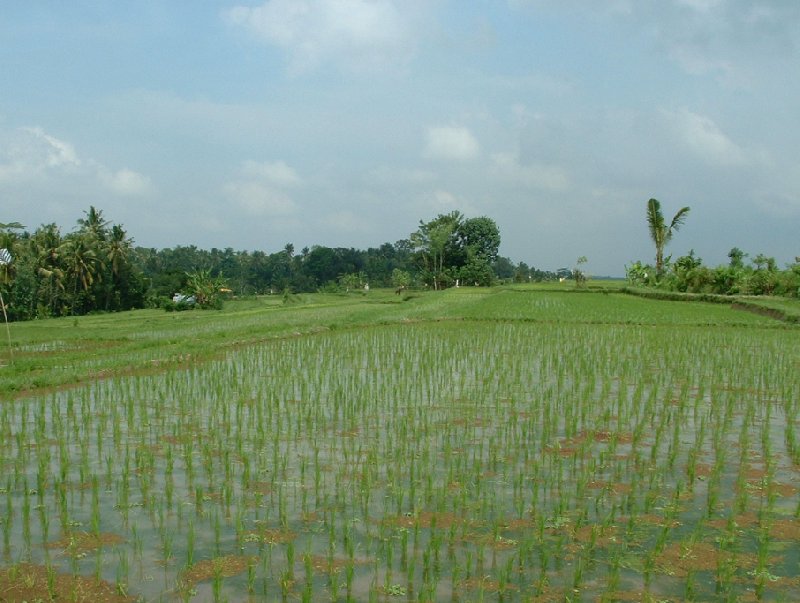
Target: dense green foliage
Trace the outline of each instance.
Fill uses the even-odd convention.
[[[446,288],[460,282],[471,285],[489,286],[495,281],[496,277],[493,267],[497,260],[500,241],[499,229],[493,220],[487,217],[466,219],[460,212],[456,211],[447,214],[440,214],[428,223],[421,221],[418,230],[412,233],[410,240],[414,248],[416,260],[420,269],[420,278],[426,285],[436,289]]]
[[[723,295],[775,295],[789,297],[800,297],[800,257],[796,257],[794,263],[786,266],[786,270],[780,270],[774,258],[759,254],[753,257],[749,265],[745,263],[746,253],[737,247],[732,248],[728,254],[730,261],[728,265],[715,268],[704,266],[701,258],[696,257],[693,250],[672,262],[671,256],[664,257],[665,248],[689,214],[690,208],[685,206],[677,212],[669,224],[666,223],[659,200],[651,198],[647,204],[646,218],[650,236],[655,246],[655,266],[637,261],[625,268],[629,283],[635,286],[655,287],[661,290],[689,293]]]
[[[367,284],[372,287],[437,288],[451,286],[460,278],[462,283],[488,285],[498,281],[526,282],[552,279],[555,275],[497,255],[501,237],[494,221],[485,217],[466,219],[458,212],[437,218],[408,238],[364,250],[315,246],[297,252],[290,242],[277,252],[237,251],[231,248],[204,250],[191,245],[164,249],[137,247],[122,226],[108,222],[101,211],[91,206],[72,233],[63,235],[55,224],[42,225],[30,234],[18,223],[0,224],[0,249],[8,249],[15,260],[0,266],[0,288],[11,320],[64,316],[150,307],[184,308],[168,302],[177,293],[196,297],[198,275],[215,284],[215,291],[231,288],[233,295],[276,294],[363,289]],[[199,305],[218,307],[221,298],[215,293],[213,303]],[[439,232],[424,242],[419,237],[435,231]],[[211,289],[200,295],[208,300]]]
[[[141,272],[135,265],[132,240],[120,225],[112,225],[103,217],[102,212],[91,207],[74,232],[63,235],[55,224],[42,225],[32,233],[23,232],[20,225],[0,227],[0,248],[6,248],[12,255],[13,261],[4,266],[4,277],[0,282],[5,294],[9,318],[19,320],[52,316],[78,315],[96,311],[116,311],[144,307],[147,286]]]
[[[766,296],[770,295],[794,298],[800,297],[800,257],[795,258],[795,262],[786,266],[783,270],[779,269],[774,258],[759,254],[747,265],[744,260],[745,255],[737,247],[729,253],[730,263],[713,268],[704,265],[701,258],[695,256],[693,250],[686,255],[678,258],[673,262],[667,261],[660,277],[654,267],[637,262],[626,268],[628,281],[633,285],[654,287],[666,291],[728,295]]]

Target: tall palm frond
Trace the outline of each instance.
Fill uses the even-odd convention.
[[[646,214],[650,235],[656,249],[656,272],[659,276],[663,273],[664,265],[664,248],[683,224],[690,210],[688,206],[680,209],[675,215],[668,226],[666,225],[660,203],[657,199],[652,198],[648,200]]]

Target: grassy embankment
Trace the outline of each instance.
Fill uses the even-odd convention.
[[[10,324],[12,347],[11,351],[4,336],[0,353],[0,397],[15,397],[47,389],[79,384],[110,376],[166,370],[217,358],[232,348],[280,338],[344,328],[415,321],[456,320],[510,320],[668,325],[681,324],[777,326],[767,318],[756,318],[708,304],[637,300],[614,292],[620,283],[613,281],[597,281],[590,292],[576,292],[573,286],[552,284],[491,289],[462,288],[441,292],[410,292],[401,297],[387,290],[347,295],[308,294],[292,296],[286,303],[281,296],[229,301],[222,311],[167,313],[161,310],[139,310],[130,312],[14,323]],[[795,313],[794,302],[770,300],[760,304]]]

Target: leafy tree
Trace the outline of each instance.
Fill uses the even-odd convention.
[[[757,271],[763,270],[765,269],[770,272],[777,270],[777,265],[775,259],[771,257],[766,256],[765,254],[759,253],[751,260]]]
[[[490,286],[494,283],[494,273],[491,265],[486,257],[470,252],[469,257],[466,264],[459,269],[459,276],[465,285]]]
[[[498,256],[496,260],[492,264],[492,271],[497,278],[503,280],[510,280],[514,278],[515,272],[515,267],[510,258],[506,257]]]
[[[627,279],[632,285],[639,286],[646,285],[651,281],[654,270],[652,266],[644,265],[639,261],[635,261],[631,266],[626,266],[626,275]]]
[[[576,266],[573,270],[572,274],[575,281],[576,287],[580,288],[585,286],[587,278],[582,268],[580,267],[588,262],[587,256],[581,256],[577,259]]]
[[[439,289],[452,279],[452,274],[445,274],[445,269],[451,266],[451,262],[446,262],[446,255],[452,257],[457,248],[456,241],[456,233],[463,219],[462,213],[455,211],[448,214],[440,214],[434,219],[429,222],[420,221],[418,230],[411,234],[410,240],[423,272],[423,280],[427,283],[433,285],[434,289]]]
[[[743,261],[747,254],[737,247],[733,247],[728,253],[728,257],[730,260],[730,267],[736,269],[740,269],[744,267],[744,263]]]
[[[657,199],[651,198],[647,204],[647,219],[650,235],[656,249],[655,263],[656,274],[659,279],[664,271],[664,250],[666,246],[684,222],[690,210],[690,207],[684,207],[679,210],[672,219],[669,225],[666,224],[661,208],[661,204]]]
[[[497,260],[501,240],[499,230],[493,219],[485,217],[471,218],[462,221],[457,225],[456,232],[457,243],[460,251],[469,258],[470,252],[475,257],[484,259],[491,264]]]
[[[411,281],[411,275],[406,271],[402,270],[396,267],[392,272],[391,278],[391,282],[392,286],[398,289],[402,288],[406,288],[410,285]]]
[[[189,296],[194,297],[197,306],[204,309],[221,309],[222,305],[222,295],[227,289],[227,282],[221,277],[213,277],[209,270],[200,270],[187,273],[187,280],[185,288],[185,293]]]
[[[673,264],[671,277],[674,281],[671,287],[681,291],[695,291],[706,290],[714,280],[713,273],[702,266],[702,259],[696,256],[693,248],[687,255],[679,257]]]
[[[478,282],[484,285],[490,284],[494,279],[492,264],[497,260],[500,241],[499,229],[494,221],[487,217],[465,219],[460,212],[454,211],[448,214],[440,214],[429,222],[420,221],[418,230],[411,234],[410,241],[422,273],[422,280],[437,289],[450,285],[457,277],[468,283]]]
[[[531,274],[530,267],[524,262],[520,261],[515,269],[513,274],[513,278],[515,282],[520,283],[528,282],[531,278]]]

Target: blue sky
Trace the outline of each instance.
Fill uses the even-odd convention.
[[[590,274],[621,275],[627,262],[654,256],[644,217],[646,200],[658,197],[668,217],[686,204],[693,210],[667,250],[677,257],[692,249],[710,265],[724,263],[732,247],[776,257],[781,267],[799,255],[800,185],[800,2],[779,0],[269,0],[265,2],[96,2],[4,2],[0,27],[0,222],[20,221],[30,229],[54,221],[68,233],[91,204],[125,227],[140,246],[171,247],[179,244],[275,252],[291,241],[297,249],[313,245],[368,247],[404,238],[423,221],[452,210],[495,219],[502,233],[501,254],[548,270],[572,265],[586,255]]]

